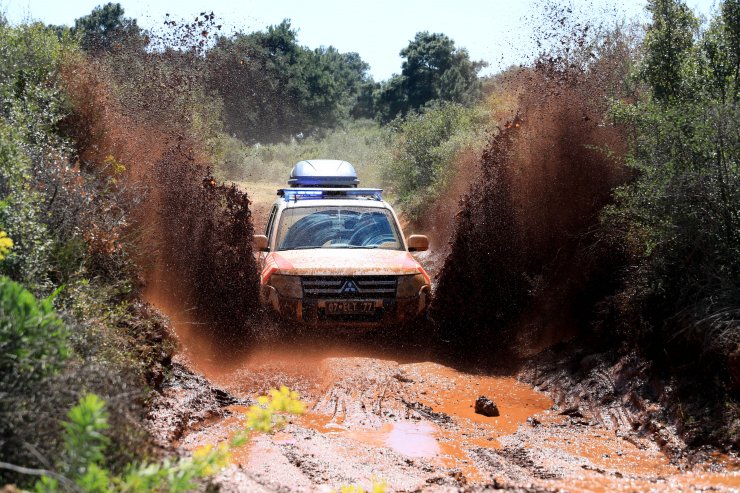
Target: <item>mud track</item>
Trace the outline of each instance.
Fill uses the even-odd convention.
[[[580,387],[573,395],[549,394],[521,380],[535,381],[545,389],[557,390],[557,380],[566,378],[567,370],[554,359],[528,363],[518,370],[487,368],[445,362],[428,337],[407,338],[402,348],[393,334],[344,334],[341,338],[330,332],[264,340],[258,347],[244,348],[207,344],[205,334],[181,320],[174,324],[183,347],[161,396],[152,406],[152,427],[161,446],[184,454],[201,445],[223,442],[243,424],[243,411],[259,395],[281,384],[297,390],[309,405],[309,413],[291,419],[284,428],[270,435],[257,435],[233,456],[232,464],[215,479],[222,491],[334,491],[343,485],[358,484],[368,488],[374,479],[386,481],[389,491],[482,491],[494,489],[524,491],[738,491],[740,476],[731,457],[707,456],[696,464],[670,459],[653,434],[641,433],[629,419],[610,419],[629,407],[614,401],[599,407],[577,398]],[[472,405],[480,394],[495,400],[502,415],[488,418],[475,413]],[[673,429],[661,430],[674,446],[681,446]]]
[[[389,491],[481,491],[501,489],[513,491],[740,491],[740,473],[733,457],[707,454],[687,457],[682,443],[660,414],[661,404],[637,397],[641,375],[639,362],[614,362],[604,355],[544,353],[511,367],[487,357],[461,356],[426,327],[407,333],[370,332],[304,331],[267,324],[240,337],[221,338],[222,331],[194,320],[190,311],[162,294],[167,291],[152,284],[147,297],[169,316],[181,349],[159,397],[152,403],[150,420],[153,436],[163,448],[185,455],[200,445],[221,443],[244,424],[243,410],[270,389],[284,385],[299,392],[309,407],[308,414],[291,419],[284,428],[270,435],[258,434],[232,457],[232,463],[214,481],[225,492],[338,491],[342,485],[356,484],[368,489],[374,480],[385,480]],[[475,399],[482,394],[495,401],[500,411],[499,417],[485,417],[474,412]],[[256,230],[260,230],[261,215],[257,207]]]

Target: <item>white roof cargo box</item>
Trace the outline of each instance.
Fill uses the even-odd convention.
[[[322,159],[320,160],[307,160],[298,162],[293,168],[288,183],[291,187],[318,187],[341,188],[356,188],[359,182],[356,172],[352,164],[346,161],[340,160],[330,160]]]

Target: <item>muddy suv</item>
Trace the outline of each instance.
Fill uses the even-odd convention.
[[[280,189],[268,218],[265,235],[255,235],[254,243],[261,269],[260,301],[286,319],[307,324],[327,324],[361,326],[397,325],[410,321],[425,314],[430,298],[430,278],[409,252],[419,252],[428,249],[428,239],[420,234],[404,238],[393,208],[381,198],[381,189],[357,188],[358,182],[354,167],[346,161],[332,160],[312,160],[296,163],[289,181],[290,188]]]

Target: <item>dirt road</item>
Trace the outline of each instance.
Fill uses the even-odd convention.
[[[740,489],[740,474],[729,459],[719,457],[690,472],[671,464],[654,442],[606,425],[586,415],[555,407],[549,397],[504,372],[482,371],[435,362],[435,355],[420,348],[392,348],[393,337],[354,336],[338,337],[299,336],[287,344],[266,343],[251,351],[211,346],[197,333],[198,327],[176,324],[185,351],[177,357],[182,373],[167,391],[171,400],[160,403],[160,416],[178,417],[175,422],[161,428],[161,440],[187,452],[200,445],[223,442],[243,424],[242,410],[268,389],[283,385],[297,390],[309,405],[308,414],[293,418],[282,430],[270,435],[257,435],[233,457],[233,464],[217,478],[224,491],[333,491],[344,485],[356,484],[369,488],[373,480],[386,482],[389,491],[454,491],[504,487],[529,491],[732,491]],[[485,417],[474,412],[473,405],[479,394],[494,399],[500,411],[499,417]],[[204,378],[190,376],[186,369],[201,374]]]
[[[291,419],[284,428],[270,435],[257,435],[233,457],[233,463],[215,479],[224,491],[338,491],[341,486],[356,484],[368,489],[373,482],[385,482],[388,491],[476,491],[501,488],[516,491],[740,491],[740,470],[737,463],[728,457],[710,456],[689,470],[684,462],[672,464],[656,443],[619,423],[576,409],[563,409],[553,404],[551,396],[518,380],[519,370],[488,362],[485,367],[460,358],[452,361],[445,357],[444,344],[429,334],[358,333],[329,331],[304,333],[267,326],[248,340],[221,340],[212,329],[189,320],[187,310],[162,297],[155,288],[148,293],[149,299],[170,317],[181,348],[174,365],[174,374],[152,409],[152,431],[163,446],[186,452],[200,445],[223,442],[244,423],[243,410],[261,394],[283,385],[299,392],[310,412]],[[473,412],[477,397],[485,396],[496,402],[501,416],[487,417]],[[256,231],[260,231],[261,209],[258,203]],[[270,199],[266,191],[259,201]]]

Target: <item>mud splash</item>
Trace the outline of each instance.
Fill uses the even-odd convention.
[[[243,190],[217,183],[210,172],[213,164],[206,139],[192,122],[199,119],[192,108],[206,105],[196,75],[201,60],[191,51],[146,52],[124,50],[106,55],[70,60],[62,76],[74,110],[64,123],[76,143],[81,167],[102,167],[101,172],[113,174],[126,204],[120,204],[134,220],[128,226],[127,237],[135,246],[130,253],[140,268],[145,298],[177,307],[176,311],[187,311],[189,318],[201,328],[219,329],[222,339],[241,334],[258,314],[256,265],[250,248],[253,232],[249,197]],[[116,170],[103,169],[111,159],[119,164]],[[194,41],[203,42],[197,30]]]
[[[610,202],[612,189],[628,177],[618,158],[623,148],[619,129],[604,124],[604,95],[599,79],[577,70],[563,70],[546,63],[538,67],[517,72],[508,83],[518,90],[518,115],[500,128],[482,158],[479,179],[472,184],[462,204],[450,253],[441,271],[432,312],[442,328],[443,336],[455,346],[489,353],[514,345],[530,354],[549,343],[574,335],[574,329],[587,326],[592,317],[595,303],[613,287],[613,270],[619,265],[619,257],[601,248],[596,233],[599,211]]]
[[[253,228],[248,196],[234,185],[217,184],[209,169],[196,159],[193,150],[184,145],[176,145],[155,165],[154,174],[159,185],[155,206],[160,213],[155,219],[157,228],[150,240],[159,245],[159,255],[152,269],[161,275],[150,283],[152,290],[165,290],[165,295],[192,309],[191,317],[209,327],[219,330],[221,339],[240,338],[258,313],[258,283],[256,263],[252,253]]]

